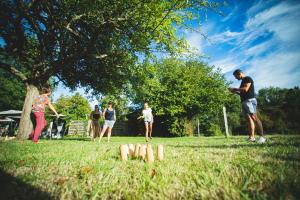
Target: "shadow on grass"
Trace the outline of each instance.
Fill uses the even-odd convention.
[[[83,137],[65,137],[61,140],[79,141],[92,141],[91,138]],[[99,138],[96,138],[96,140],[99,140]]]
[[[174,145],[169,145],[167,146],[173,147],[192,148],[218,148],[222,149],[227,148],[238,148],[251,147],[255,148],[274,147],[300,147],[300,142],[296,141],[297,142],[291,142],[287,144],[288,143],[275,142],[262,144],[254,143],[235,144],[231,144],[225,145],[227,144],[215,145],[180,145],[182,144]]]
[[[17,178],[12,176],[9,174],[0,169],[0,186],[1,190],[0,195],[0,199],[5,199],[10,200],[8,199],[29,200],[35,200],[43,199],[41,200],[51,199],[55,199],[50,194],[32,186]]]

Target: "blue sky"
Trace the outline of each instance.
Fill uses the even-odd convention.
[[[187,41],[194,47],[197,47],[199,52],[209,57],[208,63],[220,68],[228,80],[233,82],[233,86],[237,86],[240,84],[232,77],[232,71],[238,68],[243,69],[246,74],[253,77],[257,89],[274,86],[289,88],[296,86],[300,86],[300,41],[299,37],[300,31],[300,1],[292,1],[258,0],[256,1],[227,1],[229,6],[219,9],[224,12],[225,16],[219,16],[212,12],[208,12],[208,16],[206,21],[202,23],[200,30],[208,36],[208,40],[204,39],[200,34],[190,32],[186,32]]]
[[[195,29],[199,30],[206,35],[208,39],[204,38],[200,33],[188,31],[183,32],[187,41],[190,45],[198,54],[208,56],[207,62],[221,69],[227,80],[232,81],[232,86],[239,86],[239,82],[234,79],[232,75],[232,71],[239,68],[254,79],[257,90],[262,88],[271,86],[289,88],[296,86],[300,86],[300,41],[299,37],[300,33],[300,12],[300,1],[294,0],[287,0],[283,1],[273,0],[262,0],[250,1],[246,0],[234,1],[231,0],[226,7],[219,8],[224,13],[224,17],[210,11],[207,12],[207,18],[201,21],[201,26],[191,23]],[[72,94],[60,84],[54,95],[54,101],[62,94]],[[83,89],[78,89],[78,91],[85,96]],[[90,101],[93,106],[96,102],[95,99]]]

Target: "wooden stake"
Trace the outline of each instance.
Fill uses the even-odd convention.
[[[144,160],[145,160],[147,147],[146,145],[142,145],[140,148],[139,153],[139,157],[140,157]]]
[[[159,144],[161,145],[158,145],[157,150],[157,156],[159,161],[162,161],[164,158],[163,145]]]
[[[128,157],[128,145],[121,145],[120,148],[120,152],[121,158],[123,161],[127,161]]]
[[[135,145],[134,156],[134,158],[138,158],[139,156],[139,152],[141,147],[141,143],[140,145],[139,143]]]
[[[151,144],[147,144],[146,159],[148,163],[153,163],[154,161],[154,157],[153,150]]]
[[[229,136],[228,125],[227,117],[226,112],[226,108],[227,107],[223,106],[224,121],[225,127],[225,134],[227,138]]]
[[[134,155],[134,150],[135,152],[134,145],[132,144],[128,144],[129,154],[129,156],[133,157]]]

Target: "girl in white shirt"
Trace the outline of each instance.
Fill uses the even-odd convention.
[[[148,142],[148,133],[149,131],[150,140],[152,140],[152,126],[154,121],[153,119],[152,110],[149,106],[147,102],[144,104],[144,108],[142,112],[142,118],[144,118],[145,128],[145,132],[146,142]]]

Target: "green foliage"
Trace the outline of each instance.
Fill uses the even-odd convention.
[[[102,108],[102,110],[107,107],[109,102],[112,102],[113,104],[114,110],[115,108],[117,120],[127,120],[126,115],[127,114],[128,114],[130,109],[128,103],[129,105],[129,101],[125,94],[120,93],[122,94],[113,94],[107,95],[100,100],[100,104]]]
[[[235,95],[230,95],[227,102],[225,104],[227,115],[228,124],[229,132],[232,132],[230,133],[235,134],[239,132],[238,129],[242,127],[243,130],[247,130],[247,126],[245,126],[246,122],[247,121],[240,121],[244,119],[243,115],[242,117],[241,109],[241,105],[239,96]],[[223,120],[223,116],[220,116],[221,120]]]
[[[163,123],[167,124],[171,133],[175,135],[179,135],[192,134],[185,131],[186,124],[195,117],[199,118],[201,123],[209,128],[209,124],[213,123],[219,113],[222,113],[222,108],[229,97],[226,91],[227,86],[223,74],[204,63],[196,60],[191,60],[185,61],[173,58],[171,58],[158,62],[152,63],[146,62],[137,68],[136,76],[136,82],[132,85],[133,95],[132,95],[134,103],[141,105],[146,101],[148,101],[153,110],[155,115],[164,117]]]
[[[300,125],[300,91],[299,86],[291,89],[284,89],[271,87],[269,88],[261,89],[258,95],[258,99],[261,116],[263,120],[266,130],[270,132],[276,132],[286,134],[291,132],[295,133],[299,133]]]
[[[221,129],[220,126],[220,125],[213,123],[214,124],[210,124],[210,126],[207,132],[208,132],[207,134],[211,136],[220,136],[224,135],[224,134]]]
[[[43,86],[51,77],[55,77],[69,87],[73,89],[79,85],[91,89],[97,93],[108,94],[112,91],[117,91],[127,83],[132,72],[132,68],[139,55],[147,57],[153,55],[153,51],[162,51],[173,54],[180,53],[189,49],[184,39],[176,34],[177,27],[183,29],[187,27],[187,23],[192,20],[201,12],[206,9],[214,9],[216,5],[205,0],[195,1],[161,0],[148,1],[132,0],[58,0],[56,1],[0,1],[0,28],[0,68],[4,69],[18,77],[24,84],[29,85],[27,95],[33,92],[37,93],[37,88]],[[22,117],[19,138],[26,138],[30,132],[29,127],[28,108]],[[25,107],[30,107],[32,96],[25,101]]]
[[[0,69],[0,111],[9,110],[11,109],[16,110],[22,110],[23,105],[25,97],[25,91],[24,84],[13,76],[7,72]]]
[[[1,193],[2,199],[130,199],[230,199],[234,200],[257,199],[286,199],[295,200],[299,199],[300,183],[299,164],[300,136],[283,136],[278,135],[274,136],[267,136],[267,143],[260,145],[256,143],[249,143],[245,141],[245,137],[204,137],[158,138],[154,137],[152,146],[155,150],[158,144],[164,145],[164,159],[161,163],[156,160],[153,164],[148,164],[138,159],[130,159],[126,162],[120,161],[119,148],[121,144],[144,144],[144,137],[113,137],[109,144],[105,142],[99,144],[83,138],[65,138],[65,140],[41,140],[39,144],[34,144],[30,141],[1,141],[0,150],[0,173],[5,172],[9,177],[17,179],[21,181],[0,181],[1,188],[14,188]],[[36,197],[41,194],[49,194],[48,198]],[[23,184],[35,189],[34,191],[28,190]]]
[[[129,0],[97,0],[93,1],[85,0],[60,0],[58,1],[1,1],[1,21],[0,38],[4,41],[0,48],[0,54],[1,60],[0,67],[9,71],[20,78],[25,82],[37,86],[45,83],[51,76],[56,76],[68,86],[73,88],[79,85],[92,88],[98,92],[108,93],[121,87],[128,80],[128,76],[131,72],[131,67],[137,59],[137,54],[151,56],[152,50],[164,51],[174,54],[182,52],[187,50],[187,45],[183,38],[176,35],[177,28],[187,28],[186,23],[191,20],[205,9],[214,8],[218,5],[205,1],[191,1],[159,0],[151,1]]]
[[[63,95],[59,97],[54,105],[58,113],[65,115],[66,115],[66,117],[67,121],[72,120],[82,120],[86,119],[86,115],[90,116],[89,115],[91,111],[91,109],[88,101],[82,96],[78,93],[74,94],[76,95],[70,96],[65,96]]]

